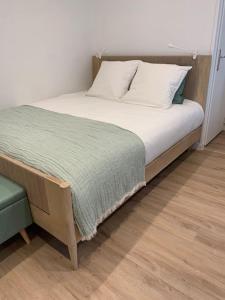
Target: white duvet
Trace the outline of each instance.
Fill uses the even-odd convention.
[[[85,92],[79,92],[81,93],[63,95],[59,97],[45,100],[32,104],[33,106],[45,109],[50,111],[72,115],[114,124],[130,131],[139,136],[145,145],[146,153],[146,164],[148,164],[158,156],[175,144],[186,135],[201,125],[203,121],[204,115],[202,107],[196,102],[189,100],[185,100],[183,105],[172,105],[172,107],[168,109],[160,109],[106,100],[98,98],[85,96]]]

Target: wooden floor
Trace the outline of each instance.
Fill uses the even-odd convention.
[[[91,241],[79,245],[80,269],[76,272],[70,271],[70,263],[67,259],[66,248],[42,231],[34,227],[30,230],[33,237],[31,245],[25,245],[19,235],[0,247],[0,299],[20,300],[45,299],[95,299],[99,300],[122,299],[152,300],[164,299],[169,300],[184,299],[208,300],[225,299],[225,132],[216,138],[204,151],[186,153],[133,198],[102,225],[96,238]]]

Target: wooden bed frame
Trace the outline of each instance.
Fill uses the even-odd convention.
[[[70,184],[66,182],[45,174],[42,172],[20,162],[5,155],[0,155],[0,173],[26,188],[30,204],[34,222],[68,246],[73,269],[78,269],[77,246],[78,242],[81,240],[79,232],[74,220],[71,195]],[[123,60],[139,59],[146,62],[159,63],[169,63],[183,65],[191,65],[193,67],[188,76],[185,91],[185,96],[190,99],[197,101],[204,107],[207,93],[211,61],[211,56],[199,56],[194,61],[191,56],[144,56],[126,57],[108,56],[101,59],[93,57],[93,80],[98,72],[103,60],[113,61],[118,60],[125,61]],[[186,150],[200,140],[201,132],[201,127],[189,134],[172,147],[146,166],[146,181],[148,182]]]

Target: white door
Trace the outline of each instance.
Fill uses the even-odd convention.
[[[215,74],[213,87],[211,107],[210,107],[208,123],[206,136],[206,140],[205,144],[207,144],[217,135],[222,131],[224,127],[225,113],[225,4],[223,7],[223,11],[221,24],[219,30],[220,30],[218,42],[216,46],[217,55],[215,67]]]

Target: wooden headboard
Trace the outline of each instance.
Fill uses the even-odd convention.
[[[163,63],[170,64],[185,65],[192,66],[192,70],[188,74],[184,94],[187,99],[190,99],[199,102],[205,109],[205,105],[207,96],[209,78],[211,63],[211,55],[198,55],[197,59],[194,61],[192,56],[104,56],[100,59],[96,57],[93,57],[93,78],[94,80],[100,68],[102,61],[116,61],[137,60],[141,60],[145,62],[154,63]]]

